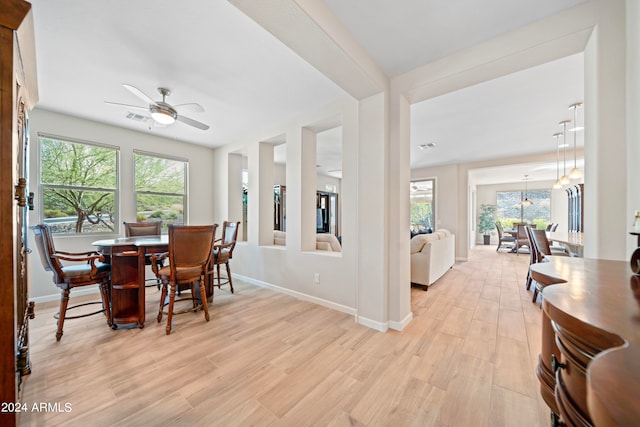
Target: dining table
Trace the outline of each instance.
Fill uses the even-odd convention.
[[[584,250],[584,233],[580,232],[546,232],[547,238],[550,242],[556,242],[560,243],[566,247],[572,256],[582,257]]]
[[[138,236],[99,240],[92,242],[98,252],[105,256],[106,262],[111,263],[111,278],[109,291],[111,308],[111,320],[112,328],[116,329],[121,326],[137,326],[143,329],[145,321],[145,255],[167,251],[169,243],[167,235],[158,235],[156,236]]]

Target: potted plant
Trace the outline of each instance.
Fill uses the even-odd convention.
[[[484,241],[484,245],[490,245],[490,233],[495,227],[495,217],[497,206],[490,204],[482,204],[480,208],[480,213],[479,217],[478,228],[479,232],[483,234]]]

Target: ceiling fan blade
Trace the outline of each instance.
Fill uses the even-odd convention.
[[[205,124],[192,119],[184,116],[179,115],[175,118],[179,121],[202,130],[206,130],[209,129],[209,126]]]
[[[131,85],[127,84],[123,84],[123,86],[133,94],[144,101],[150,105],[156,105],[156,102],[140,90],[137,88]]]
[[[105,103],[106,104],[114,106],[130,108],[130,109],[134,109],[147,111],[149,110],[148,107],[144,107],[126,104],[113,102],[108,101],[104,101]]]
[[[204,108],[199,104],[195,103],[186,103],[184,104],[174,105],[173,108],[180,112],[189,113],[200,113],[205,112]]]

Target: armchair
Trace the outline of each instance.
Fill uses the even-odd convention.
[[[54,316],[58,319],[57,324],[56,340],[58,341],[62,338],[65,319],[74,319],[105,312],[107,319],[107,324],[111,327],[111,320],[108,289],[111,266],[103,262],[105,257],[93,251],[77,253],[56,251],[50,228],[45,224],[39,224],[31,227],[35,236],[35,240],[43,267],[47,271],[52,272],[54,284],[61,289],[60,311]],[[86,303],[68,307],[71,288],[99,284],[102,301]],[[67,310],[90,304],[96,304],[102,303],[102,310],[83,315],[71,316],[66,316]],[[75,264],[63,265],[62,261]]]

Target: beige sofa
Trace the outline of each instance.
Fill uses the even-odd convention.
[[[333,252],[341,252],[341,245],[336,236],[335,235],[326,233],[327,234],[316,234],[316,250],[319,250]],[[274,245],[282,246],[286,246],[286,232],[274,230]]]
[[[440,229],[430,234],[421,234],[414,236],[411,240],[411,280],[412,284],[422,285],[425,291],[432,284],[446,273],[455,264],[455,235],[448,230],[444,229]]]

